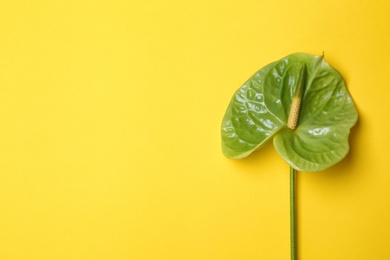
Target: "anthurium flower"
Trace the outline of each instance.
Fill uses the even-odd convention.
[[[229,158],[238,159],[248,156],[256,150],[264,146],[272,140],[275,148],[279,155],[292,167],[297,170],[309,172],[320,171],[332,166],[342,160],[347,154],[349,150],[348,137],[352,126],[357,122],[358,116],[357,111],[341,74],[324,60],[324,56],[317,56],[300,53],[295,53],[268,65],[256,72],[233,96],[223,119],[221,130],[223,154]]]

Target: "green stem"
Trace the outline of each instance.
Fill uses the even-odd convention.
[[[296,195],[295,188],[295,175],[296,171],[294,168],[290,167],[290,232],[291,238],[290,236],[291,242],[291,260],[296,260],[296,220],[295,203],[296,199],[295,196]]]

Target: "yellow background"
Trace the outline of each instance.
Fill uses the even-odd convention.
[[[359,122],[351,131],[351,152],[341,164],[319,173],[298,173],[298,231],[299,255],[302,260],[341,259],[390,259],[390,156],[389,152],[390,66],[390,1],[338,0],[276,1],[183,1],[177,0],[155,1],[134,0],[126,1],[41,1],[0,0],[0,260],[123,259],[289,259],[289,168],[270,145],[240,162],[225,159],[220,150],[220,123],[232,95],[241,84],[258,69],[293,52],[303,52],[320,55],[324,50],[326,60],[343,74],[359,111]]]

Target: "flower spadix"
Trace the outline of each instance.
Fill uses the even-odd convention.
[[[276,150],[283,159],[292,167],[298,170],[310,172],[323,170],[336,164],[346,156],[349,150],[348,137],[352,126],[356,123],[358,116],[355,106],[340,73],[326,62],[323,57],[300,53],[295,53],[268,65],[256,72],[233,96],[223,119],[221,130],[222,142],[222,149],[225,156],[235,159],[246,157],[254,151],[262,147],[272,140]]]

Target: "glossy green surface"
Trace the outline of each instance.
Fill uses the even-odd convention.
[[[235,93],[224,116],[221,129],[222,139],[222,148],[224,155],[230,158],[239,159],[247,156],[254,151],[264,146],[272,139],[276,150],[285,161],[297,170],[310,172],[323,170],[337,163],[345,157],[349,150],[348,138],[351,127],[356,123],[358,116],[356,109],[342,77],[339,72],[329,65],[322,56],[315,56],[307,54],[295,53],[268,65],[257,72]],[[286,126],[293,97],[303,64],[306,64],[306,79],[297,128],[293,131]]]

